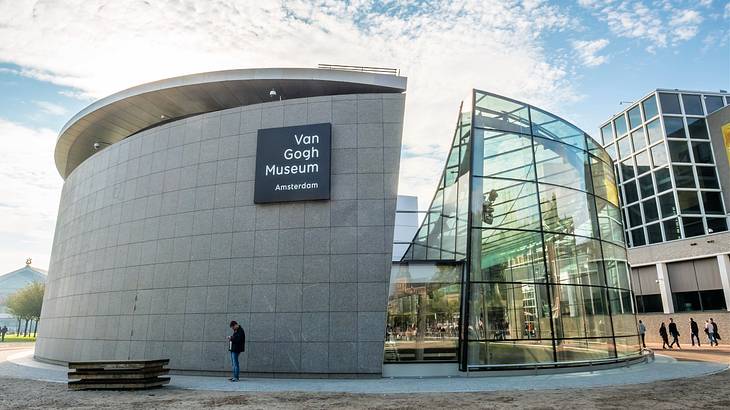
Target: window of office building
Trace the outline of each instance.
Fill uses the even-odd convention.
[[[646,121],[649,120],[658,115],[658,111],[656,103],[656,99],[654,95],[653,95],[646,99],[642,103]]]
[[[675,308],[677,312],[690,311],[715,310],[724,310],[726,306],[717,259],[713,257],[686,261],[667,263],[667,270]]]
[[[613,140],[613,131],[611,123],[608,123],[601,128],[601,135],[603,142],[604,145],[610,144]]]
[[[677,188],[695,188],[695,184],[694,175],[692,170],[692,166],[682,165],[674,165],[673,167],[675,182]]]
[[[701,100],[700,95],[690,94],[683,94],[682,97],[684,108],[685,115],[704,115],[702,104]]]
[[[641,197],[645,199],[653,195],[654,195],[654,187],[651,174],[647,174],[639,178],[638,181]]]
[[[668,114],[682,114],[678,95],[673,93],[659,93],[659,99],[663,113]]]
[[[711,146],[710,142],[692,141],[692,149],[694,158],[694,162],[699,163],[712,164],[714,163],[713,158]]]
[[[666,240],[669,241],[679,239],[681,238],[681,233],[679,224],[677,218],[666,220],[662,222],[664,230]]]
[[[677,211],[674,198],[674,194],[672,192],[668,192],[668,193],[658,196],[662,217],[665,218],[676,215]]]
[[[671,178],[670,173],[668,168],[662,168],[654,171],[657,187],[657,192],[662,192],[672,188]]]
[[[642,119],[639,105],[637,105],[629,110],[628,113],[630,128],[631,129],[635,128],[642,124]]]
[[[691,162],[688,145],[686,141],[671,140],[667,142],[672,162],[679,163],[687,163]]]
[[[718,96],[705,96],[705,104],[707,111],[708,115],[709,114],[723,107],[724,106],[722,97]]]
[[[686,138],[684,123],[682,117],[673,117],[663,116],[666,135],[669,138]]]
[[[704,118],[693,118],[687,117],[687,127],[689,132],[690,138],[697,139],[709,139],[707,131],[706,123]]]
[[[652,146],[650,150],[651,152],[653,167],[657,167],[668,164],[666,149],[664,143],[659,143],[659,144]]]
[[[648,122],[646,126],[649,143],[652,144],[662,140],[663,138],[661,128],[660,120],[658,119]]]
[[[621,115],[614,120],[614,124],[616,132],[616,137],[620,137],[627,133],[628,130],[626,122],[624,115]]]
[[[696,166],[700,187],[703,188],[715,189],[719,188],[718,180],[716,174],[715,167],[711,166]]]
[[[683,216],[681,219],[685,237],[690,237],[697,236],[705,234],[702,217],[695,217]]]

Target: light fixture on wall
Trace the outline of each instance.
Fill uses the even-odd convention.
[[[93,143],[93,146],[94,150],[98,150],[102,148],[102,145],[104,145],[108,146],[112,144],[105,142],[101,141],[97,141]]]

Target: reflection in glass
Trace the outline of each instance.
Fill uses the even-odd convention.
[[[663,222],[664,232],[667,241],[675,240],[680,238],[681,236],[680,228],[678,222],[676,218],[664,221]]]
[[[672,192],[668,192],[668,193],[658,196],[659,203],[662,216],[664,218],[671,216],[676,215],[677,209],[675,203],[674,196]]]
[[[672,162],[685,163],[691,162],[689,153],[689,149],[686,141],[682,141],[670,140],[668,144],[670,155]]]
[[[723,206],[722,201],[721,193],[716,191],[703,191],[701,192],[704,208],[704,212],[707,214],[712,214],[723,215],[725,214]]]
[[[680,210],[682,214],[688,213],[693,214],[697,214],[701,213],[700,208],[698,196],[696,191],[677,191],[679,206]]]
[[[533,107],[530,111],[533,127],[532,131],[535,136],[539,136],[563,142],[585,150],[586,148],[585,135],[581,130],[551,114]]]
[[[652,160],[654,166],[657,167],[664,165],[668,163],[666,151],[665,147],[663,143],[659,143],[651,148]]]
[[[641,195],[644,199],[654,195],[654,187],[651,174],[648,174],[639,178],[638,183]]]
[[[646,121],[650,119],[657,115],[658,115],[658,111],[656,103],[656,99],[654,95],[653,95],[648,98],[642,102],[644,112]]]
[[[627,158],[632,154],[631,141],[629,137],[625,137],[623,138],[618,140],[618,144],[620,157],[621,159]]]
[[[393,266],[390,283],[385,348],[385,362],[431,361],[456,360],[458,342],[460,286],[461,265],[432,264],[419,264]]]
[[[625,160],[620,163],[621,172],[624,181],[635,177],[635,173],[633,165],[633,160],[630,158]]]
[[[624,183],[625,200],[625,204],[629,204],[639,200],[635,180]]]
[[[692,141],[691,143],[695,162],[697,163],[714,164],[711,146],[709,142]]]
[[[695,188],[695,182],[693,173],[692,166],[682,165],[674,165],[673,168],[674,173],[675,181],[677,188]]]
[[[530,130],[529,116],[527,106],[513,101],[482,93],[476,91],[474,106],[474,126],[478,127],[494,129],[503,131],[514,132],[529,134]]]
[[[627,211],[629,216],[630,227],[634,227],[642,225],[642,217],[640,205],[638,203],[627,207]]]
[[[539,182],[545,182],[567,186],[586,191],[592,192],[590,173],[590,168],[588,164],[588,155],[583,151],[569,145],[549,140],[543,138],[535,137],[534,141],[535,147],[535,160]]]
[[[647,236],[648,243],[652,244],[662,242],[662,236],[660,223],[654,223],[646,226]]]
[[[473,260],[471,281],[522,282],[545,282],[545,268],[543,255],[542,238],[540,232],[487,229],[474,232],[480,236],[481,250],[481,258]]]
[[[707,108],[707,113],[709,114],[723,107],[723,102],[722,97],[718,96],[704,96],[706,108]]]
[[[642,202],[642,206],[644,213],[644,218],[646,223],[652,222],[658,220],[658,212],[655,200],[652,198]]]
[[[660,121],[661,120],[657,119],[647,123],[646,127],[649,143],[652,144],[662,140],[663,138],[661,128]]]
[[[683,94],[682,97],[685,115],[704,115],[702,104],[701,100],[700,95],[688,94]]]
[[[618,189],[615,183],[615,178],[612,166],[596,158],[591,156],[591,169],[593,182],[592,183],[595,195],[608,200],[608,201],[617,206],[619,205]]]
[[[684,127],[684,122],[682,117],[672,117],[664,116],[664,122],[666,134],[667,138],[686,138],[686,135]]]
[[[623,244],[623,233],[621,213],[619,208],[599,198],[596,198],[596,203],[598,215],[601,239],[622,244]]]
[[[553,298],[553,304],[559,315],[554,316],[554,323],[555,337],[560,339],[567,338],[599,337],[611,335],[611,322],[608,313],[608,306],[605,288],[565,285],[551,285],[551,294]]]
[[[560,233],[580,235],[590,237],[597,237],[597,224],[594,201],[592,196],[584,192],[562,187],[540,184],[539,188],[543,223],[543,230]]]
[[[468,348],[469,355],[468,360],[469,365],[502,365],[546,363],[554,361],[553,345],[552,340],[548,340],[492,341],[469,341]]]
[[[682,114],[680,105],[678,95],[673,93],[659,93],[659,99],[661,106],[663,114]]]
[[[632,335],[636,334],[636,323],[635,312],[630,290],[627,288],[621,289],[609,289],[609,302],[611,306],[611,314],[613,322],[614,333],[616,336],[627,335]]]
[[[654,173],[657,186],[657,192],[662,192],[666,190],[671,189],[672,186],[670,173],[668,168],[662,168],[655,171]]]
[[[505,340],[550,338],[551,332],[548,313],[547,288],[542,284],[516,283],[472,283],[470,297],[470,310],[469,339],[474,340]]]
[[[637,130],[631,133],[631,138],[633,143],[634,149],[634,151],[638,151],[642,149],[646,146],[646,143],[643,129],[637,129]]]
[[[632,108],[628,111],[628,115],[630,127],[631,129],[635,128],[640,125],[641,125],[642,121],[640,109],[640,105],[636,105],[636,106]]]
[[[701,188],[706,188],[715,189],[719,188],[719,184],[716,176],[715,167],[709,166],[696,166],[699,182]]]
[[[690,217],[684,216],[681,218],[685,237],[687,238],[695,236],[704,235],[705,233],[702,218],[698,217]]]
[[[623,114],[622,114],[614,120],[614,124],[616,132],[617,137],[620,137],[627,133],[628,130],[625,118]]]
[[[637,176],[647,172],[651,170],[651,165],[649,157],[648,150],[645,150],[635,155],[636,168]]]
[[[727,222],[725,218],[715,218],[708,217],[706,220],[708,229],[708,233],[722,232],[728,230]]]
[[[483,136],[484,166],[484,175],[520,179],[534,179],[532,143],[529,135],[480,130],[476,129],[476,138]]]
[[[540,219],[535,182],[507,180],[492,178],[482,178],[483,190],[483,208],[481,225],[485,227],[494,227],[514,229],[534,229],[539,230]]]
[[[604,262],[606,272],[607,284],[610,287],[629,289],[629,273],[627,261],[626,252],[624,248],[610,243],[602,242]]]
[[[549,279],[551,283],[560,283],[593,286],[605,286],[605,282],[601,260],[602,258],[599,240],[553,233],[545,233],[545,247],[548,260]]]
[[[602,127],[600,131],[601,133],[602,141],[604,145],[611,143],[613,139],[613,130],[610,122]]]

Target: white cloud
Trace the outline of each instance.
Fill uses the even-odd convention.
[[[67,115],[67,110],[62,106],[46,101],[33,101],[34,104],[39,108],[42,113],[57,116]]]
[[[26,257],[32,257],[36,266],[47,268],[50,258],[51,244],[62,181],[56,170],[53,160],[53,149],[56,138],[55,132],[48,129],[34,130],[0,118],[0,150],[3,156],[0,166],[0,274],[22,267]]]
[[[607,2],[580,1],[581,5],[592,10],[597,17],[606,22],[611,32],[616,36],[641,40],[646,44],[645,48],[652,53],[660,48],[677,45],[695,37],[699,31],[699,27],[704,19],[698,11],[691,9],[680,9],[669,1],[648,4],[644,2],[631,0],[632,1]]]
[[[577,40],[572,42],[572,45],[578,56],[585,66],[592,67],[598,66],[607,62],[608,61],[608,57],[604,55],[598,55],[598,53],[606,47],[610,42],[606,39],[598,39],[589,41]]]
[[[541,38],[548,33],[572,29],[575,23],[554,4],[540,0],[514,2],[466,0],[457,2],[422,3],[414,0],[379,2],[364,0],[345,3],[333,0],[241,3],[203,0],[183,2],[107,1],[91,3],[85,0],[18,2],[0,0],[0,61],[18,64],[23,75],[73,88],[73,96],[98,98],[137,84],[190,73],[236,68],[286,66],[315,66],[320,63],[397,67],[409,78],[403,144],[412,152],[429,147],[421,158],[403,160],[400,193],[419,195],[424,207],[430,200],[450,143],[460,101],[474,86],[555,110],[578,99],[567,75],[572,71],[557,55],[546,55]]]

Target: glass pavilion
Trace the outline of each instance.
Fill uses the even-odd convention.
[[[618,195],[611,158],[599,144],[577,127],[541,109],[483,91],[473,90],[471,111],[461,110],[446,166],[429,210],[400,264],[394,264],[390,285],[384,363],[457,362],[460,370],[566,366],[619,361],[637,357],[640,352]]]

